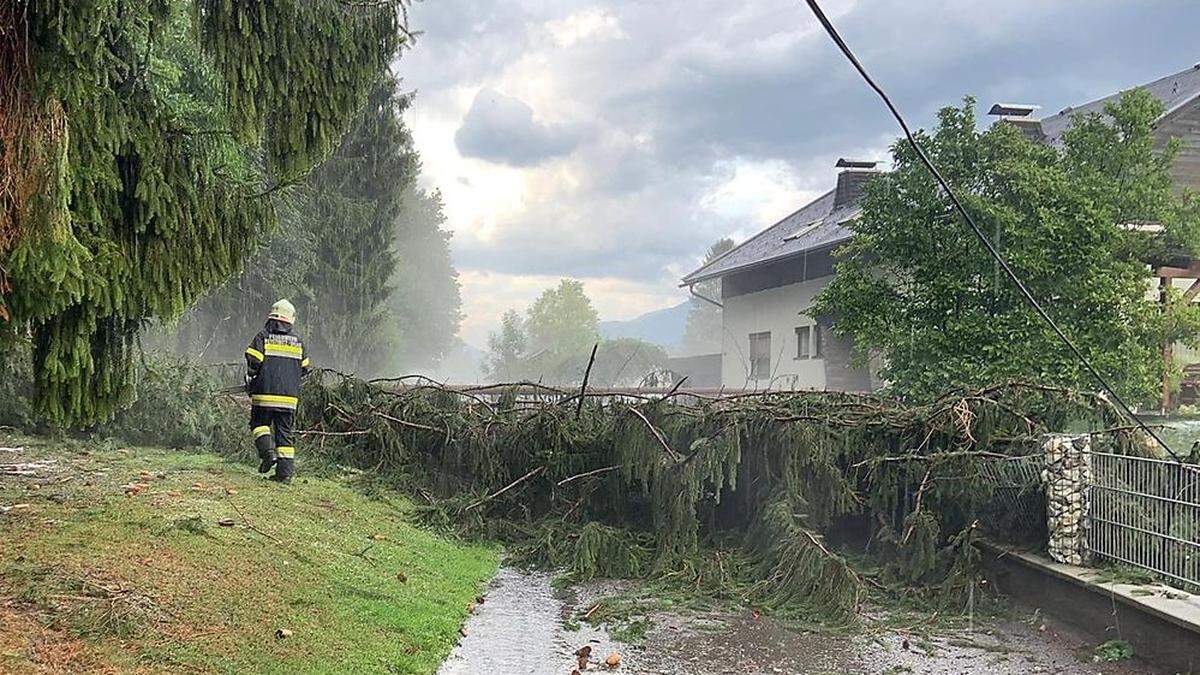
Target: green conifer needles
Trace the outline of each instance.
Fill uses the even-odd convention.
[[[688,396],[587,398],[581,414],[576,415],[577,394],[531,385],[518,394],[503,387],[463,393],[418,380],[372,384],[327,373],[308,385],[301,421],[312,453],[339,464],[360,466],[415,486],[430,502],[423,512],[429,523],[507,540],[518,559],[572,570],[577,576],[650,576],[763,607],[807,611],[841,621],[854,615],[868,583],[894,582],[960,593],[979,579],[972,539],[980,528],[992,536],[1032,539],[1044,532],[1044,514],[1030,513],[1025,521],[993,517],[999,483],[993,477],[1016,456],[1040,457],[1042,432],[1072,428],[1097,430],[1095,444],[1128,449],[1135,447],[1125,432],[1099,432],[1120,424],[1118,415],[1103,398],[1047,387],[1012,385],[949,395],[922,406],[875,396],[818,392],[793,392],[706,399]],[[885,570],[867,582],[825,538],[855,530]]]
[[[19,12],[0,15],[6,36],[27,32],[28,41],[0,46],[4,60],[27,68],[0,82],[4,132],[0,153],[0,183],[8,187],[15,158],[24,158],[35,188],[4,189],[0,209],[0,335],[32,337],[40,414],[62,425],[89,425],[109,418],[134,396],[131,357],[138,330],[149,320],[174,318],[206,291],[229,278],[275,223],[275,191],[306,173],[335,146],[401,43],[399,2],[360,4],[332,0],[210,1],[158,0],[18,1]]]

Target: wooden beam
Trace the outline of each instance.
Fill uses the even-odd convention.
[[[1186,267],[1162,266],[1155,269],[1155,276],[1162,278],[1200,278],[1200,261],[1193,261]]]
[[[1196,279],[1191,285],[1183,294],[1184,300],[1187,302],[1191,302],[1200,292],[1200,279]]]

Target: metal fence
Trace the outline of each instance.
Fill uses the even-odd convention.
[[[1045,537],[1046,523],[1045,492],[1040,473],[1045,462],[1043,454],[1039,454],[998,458],[983,461],[978,464],[981,476],[991,486],[991,498],[984,506],[982,521],[989,536],[1008,543],[1026,543]]]
[[[1200,467],[1171,461],[1091,451],[1091,477],[1088,508],[1090,527],[1087,536],[1090,550],[1099,561],[1108,561],[1148,571],[1171,584],[1192,592],[1200,592]]]

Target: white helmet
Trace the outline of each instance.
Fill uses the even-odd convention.
[[[294,305],[286,299],[281,299],[272,305],[268,318],[277,320],[291,324],[295,322],[296,311]]]

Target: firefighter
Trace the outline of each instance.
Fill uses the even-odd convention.
[[[267,473],[273,465],[276,471],[269,479],[282,483],[290,483],[294,474],[295,450],[295,436],[294,423],[301,380],[311,369],[301,338],[293,329],[296,311],[291,302],[283,298],[272,306],[265,327],[252,340],[246,351],[247,372],[246,381],[252,404],[250,422],[256,449],[260,460],[259,473]]]

